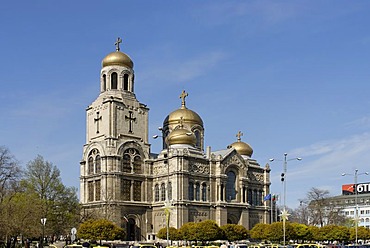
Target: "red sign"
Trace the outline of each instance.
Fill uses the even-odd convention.
[[[354,184],[345,184],[347,185],[342,185],[342,195],[349,195],[354,194]]]

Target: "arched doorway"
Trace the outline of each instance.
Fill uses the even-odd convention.
[[[130,241],[135,241],[136,239],[135,235],[136,231],[135,219],[131,218],[129,218],[127,224],[127,240]]]

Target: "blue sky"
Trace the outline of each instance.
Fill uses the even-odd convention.
[[[293,209],[312,187],[327,189],[333,195],[341,194],[341,184],[353,183],[353,177],[341,177],[342,172],[353,173],[356,168],[361,172],[369,171],[370,159],[370,30],[370,1],[207,1],[22,1],[4,1],[0,6],[0,66],[1,100],[0,144],[7,147],[23,166],[39,154],[60,168],[65,185],[79,187],[79,164],[85,139],[85,109],[98,95],[101,60],[115,49],[114,42],[117,37],[123,38],[121,50],[129,55],[135,63],[136,97],[150,108],[150,136],[154,135],[168,113],[180,107],[179,95],[184,88],[189,94],[186,105],[201,116],[205,125],[205,145],[219,151],[235,141],[238,130],[244,133],[242,139],[254,148],[253,156],[263,167],[271,157],[281,160],[271,163],[272,192],[278,194],[282,191],[280,175],[283,169],[283,154],[288,152],[288,158],[303,157],[303,161],[288,161],[286,204]],[[152,152],[160,152],[160,142],[152,139]],[[369,182],[370,178],[359,176],[359,182]]]

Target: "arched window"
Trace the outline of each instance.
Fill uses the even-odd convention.
[[[130,173],[134,173],[141,174],[142,172],[142,167],[143,161],[141,157],[140,153],[137,149],[133,148],[129,148],[124,151],[122,159],[122,172]]]
[[[206,183],[203,183],[202,186],[202,201],[207,201],[207,187]]]
[[[193,182],[189,182],[188,195],[189,193],[189,200],[194,200],[194,186]]]
[[[117,73],[115,72],[114,71],[111,75],[111,89],[117,89],[118,79]]]
[[[131,167],[130,163],[131,163],[130,155],[128,154],[124,154],[122,160],[122,172],[125,172],[130,173],[131,171]]]
[[[123,87],[125,91],[128,91],[129,90],[129,86],[128,82],[129,84],[128,77],[129,79],[128,74],[124,74],[124,78],[123,76],[124,81],[123,84],[124,82],[123,86],[125,87]]]
[[[171,200],[172,200],[172,184],[170,181],[168,184],[168,199]]]
[[[236,189],[235,191],[236,176],[234,172],[233,171],[229,171],[227,174],[226,194],[226,200],[228,201],[235,200],[236,198]]]
[[[93,157],[89,157],[88,162],[88,174],[90,175],[94,173],[94,170]]]
[[[156,202],[159,201],[159,186],[157,183],[155,186],[155,200]]]
[[[103,77],[103,91],[106,91],[106,74],[104,74]]]
[[[101,158],[98,154],[95,159],[96,169],[96,173],[100,173],[101,171]]]
[[[135,156],[134,159],[134,172],[137,173],[141,173],[141,167],[142,161],[140,156]]]
[[[198,183],[194,184],[196,185],[195,188],[195,193],[196,191],[195,196],[195,200],[199,201],[200,199],[200,184]]]
[[[165,201],[166,199],[166,192],[165,185],[163,182],[161,185],[161,201]]]
[[[201,148],[201,134],[199,130],[195,130],[194,132],[196,139],[196,146],[197,148]]]

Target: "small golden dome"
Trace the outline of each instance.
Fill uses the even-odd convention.
[[[234,148],[240,155],[245,155],[249,157],[251,157],[253,153],[253,150],[250,145],[246,143],[241,141],[239,141],[232,143],[230,146]]]
[[[102,63],[102,67],[110,66],[113,65],[124,66],[128,67],[132,69],[133,67],[133,63],[129,56],[119,51],[116,51],[109,54],[103,59]]]
[[[244,134],[239,131],[236,136],[237,137],[237,141],[231,144],[230,147],[234,148],[240,155],[245,155],[249,157],[251,157],[253,153],[253,151],[252,147],[248,144],[244,142],[241,141],[241,137]]]
[[[181,144],[186,145],[190,145],[195,146],[196,144],[196,137],[193,133],[188,130],[181,128],[177,129],[176,129],[171,132],[166,139],[167,144],[170,145]]]
[[[182,104],[181,108],[176,110],[172,112],[166,117],[164,121],[163,126],[171,125],[175,125],[180,123],[182,124],[199,125],[203,127],[203,122],[200,116],[195,112],[187,108],[185,102],[185,98],[189,95],[184,91],[181,92],[183,93],[179,96],[182,100]]]

